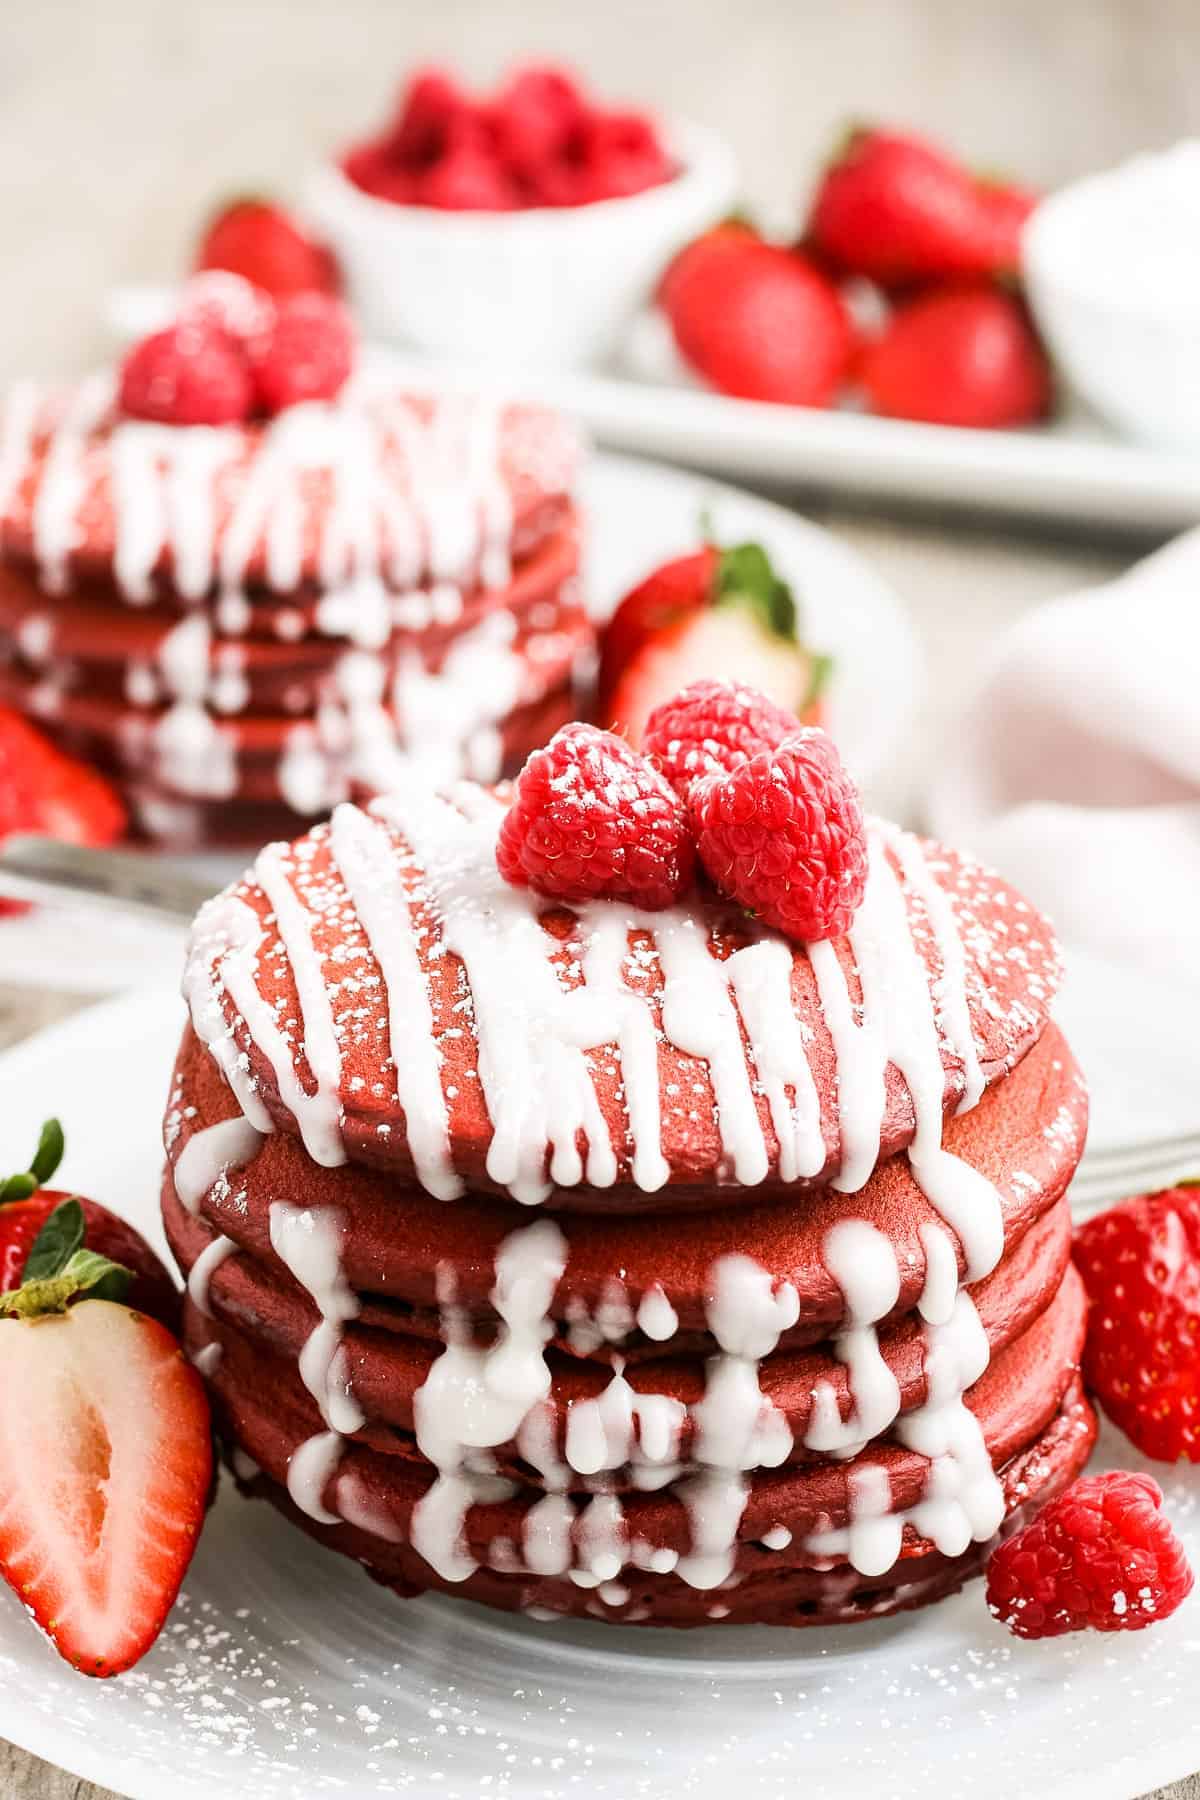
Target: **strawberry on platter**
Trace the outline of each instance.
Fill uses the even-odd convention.
[[[114,1676],[133,1666],[154,1643],[174,1602],[195,1548],[213,1484],[211,1420],[202,1381],[165,1324],[126,1303],[141,1283],[164,1270],[133,1230],[94,1204],[37,1191],[40,1177],[53,1171],[62,1136],[52,1124],[44,1130],[32,1168],[3,1185],[9,1196],[0,1215],[6,1290],[0,1294],[0,1573],[65,1660],[88,1676]],[[46,1213],[14,1280],[11,1263],[29,1228],[35,1206]],[[138,1273],[101,1252],[100,1242],[127,1249]]]
[[[606,627],[601,642],[596,711],[598,723],[615,728],[635,747],[640,745],[647,718],[653,709],[692,682],[707,677],[754,688],[804,723],[820,723],[821,700],[832,666],[829,658],[809,650],[803,643],[799,610],[791,588],[779,577],[763,547],[752,543],[723,547],[709,541],[699,550],[662,564],[625,596]]]
[[[910,132],[869,128],[852,131],[826,169],[813,202],[804,236],[804,245],[842,273],[866,276],[888,290],[936,280],[1016,274],[1020,267],[1020,231],[1036,203],[1035,195],[1011,183],[977,176],[940,147]]]
[[[242,276],[256,288],[277,299],[313,291],[337,295],[341,284],[332,252],[312,239],[286,210],[274,202],[258,197],[244,197],[225,204],[206,224],[193,264],[196,271],[223,270]]]
[[[879,336],[864,349],[857,372],[870,408],[878,415],[944,425],[990,429],[1028,425],[1046,417],[1052,407],[1053,385],[1050,364],[1021,298],[988,282],[951,283],[921,294],[899,305]]]

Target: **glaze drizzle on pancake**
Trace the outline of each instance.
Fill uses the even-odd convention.
[[[979,1422],[963,1398],[988,1365],[988,1341],[965,1285],[988,1276],[1004,1251],[1004,1219],[997,1189],[942,1143],[946,1105],[969,1108],[1039,1033],[1055,974],[1054,953],[1034,914],[1007,890],[887,825],[871,825],[868,890],[845,943],[796,947],[766,932],[732,946],[701,906],[648,916],[610,902],[575,909],[564,934],[547,929],[542,904],[499,879],[493,852],[503,801],[465,786],[447,800],[410,783],[366,813],[341,807],[327,832],[262,853],[251,880],[211,904],[198,922],[186,979],[194,1023],[260,1131],[264,1116],[299,1131],[310,1158],[330,1168],[347,1158],[347,1096],[365,1081],[354,1032],[374,1031],[380,1092],[390,1078],[415,1172],[429,1191],[450,1199],[464,1187],[457,1096],[467,1036],[487,1118],[485,1176],[527,1206],[574,1187],[664,1189],[674,1172],[664,1120],[672,1073],[702,1069],[723,1171],[741,1189],[827,1177],[840,1191],[859,1192],[891,1139],[944,1224],[926,1227],[926,1281],[921,1297],[925,1401],[905,1414],[876,1327],[895,1307],[901,1278],[892,1244],[864,1220],[847,1219],[827,1234],[822,1258],[844,1293],[847,1323],[831,1348],[848,1373],[848,1417],[827,1389],[815,1392],[806,1446],[848,1462],[849,1522],[811,1535],[810,1554],[843,1557],[862,1575],[885,1572],[899,1556],[906,1525],[950,1558],[995,1532],[1006,1505]],[[497,1250],[491,1303],[502,1325],[490,1345],[475,1344],[448,1265],[440,1274],[443,1349],[414,1400],[417,1446],[437,1474],[412,1514],[412,1543],[444,1582],[467,1581],[478,1566],[466,1528],[471,1509],[511,1494],[492,1454],[514,1440],[542,1486],[513,1566],[603,1589],[632,1564],[711,1590],[734,1578],[738,1537],[754,1473],[778,1468],[793,1451],[792,1428],[760,1388],[759,1367],[800,1314],[797,1291],[733,1248],[709,1266],[707,1327],[719,1350],[708,1361],[688,1461],[679,1461],[683,1409],[675,1398],[633,1390],[618,1359],[600,1397],[572,1403],[561,1453],[547,1409],[552,1306],[568,1250],[559,1225],[544,1218],[510,1232]],[[689,1550],[632,1541],[619,1495],[599,1489],[578,1510],[572,1492],[622,1469],[639,1488],[669,1487],[688,1514]],[[294,1451],[288,1490],[313,1519],[327,1519],[340,1458],[329,1430]],[[919,1501],[900,1507],[874,1445],[888,1432],[929,1465]],[[634,1314],[615,1290],[598,1333],[618,1341]],[[438,1031],[447,966],[458,1027]],[[667,1335],[669,1306],[647,1312]],[[963,1284],[949,1231],[964,1247]],[[972,883],[989,905],[971,908]]]

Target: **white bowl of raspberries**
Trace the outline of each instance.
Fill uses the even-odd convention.
[[[564,71],[542,66],[518,71],[490,97],[470,96],[445,74],[426,70],[407,83],[396,116],[384,131],[320,167],[309,187],[306,210],[337,256],[352,304],[367,336],[503,366],[571,367],[595,362],[611,352],[672,256],[693,236],[728,212],[736,196],[735,160],[719,138],[691,124],[660,126],[644,113],[599,107]]]

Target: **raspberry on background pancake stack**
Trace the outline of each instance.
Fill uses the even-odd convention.
[[[795,945],[708,897],[650,916],[608,900],[557,908],[500,880],[493,855],[503,801],[466,782],[442,798],[413,778],[365,812],[348,805],[292,846],[274,845],[197,919],[184,982],[191,1010],[167,1111],[163,1218],[188,1282],[185,1341],[208,1380],[238,1480],[403,1594],[443,1587],[498,1607],[656,1624],[842,1622],[917,1605],[953,1590],[980,1567],[988,1545],[1079,1472],[1095,1433],[1077,1373],[1085,1317],[1063,1196],[1082,1149],[1087,1099],[1067,1045],[1047,1017],[1058,969],[1049,929],[1015,892],[965,859],[885,825],[872,825],[867,895],[845,939]]]
[[[410,397],[364,372],[334,401],[294,406],[269,421],[220,427],[152,424],[119,416],[114,377],[101,373],[64,395],[17,387],[0,423],[0,697],[120,780],[142,833],[173,845],[256,843],[295,831],[363,784],[386,783],[396,747],[412,753],[432,779],[495,779],[570,716],[573,667],[593,639],[578,587],[578,523],[570,497],[579,454],[573,432],[553,414],[469,397]]]

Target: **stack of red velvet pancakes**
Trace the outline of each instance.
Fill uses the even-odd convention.
[[[465,782],[441,794],[412,777],[365,811],[348,804],[294,845],[274,845],[197,919],[185,976],[190,1015],[167,1110],[164,1220],[187,1279],[186,1344],[208,1379],[237,1480],[404,1595],[441,1588],[502,1608],[657,1624],[838,1622],[919,1605],[956,1588],[982,1564],[988,1545],[1075,1477],[1095,1435],[1077,1371],[1085,1315],[1063,1195],[1082,1150],[1087,1100],[1068,1047],[1048,1016],[1058,969],[1049,928],[1016,893],[962,856],[872,822],[866,894],[846,936],[809,945],[787,941],[709,894],[650,915],[609,899],[566,908],[505,884],[494,861],[504,796]]]
[[[562,420],[538,410],[459,396],[413,398],[363,373],[334,400],[290,407],[273,419],[219,427],[150,423],[118,413],[115,377],[101,373],[67,394],[17,387],[8,400],[0,433],[0,697],[120,781],[142,832],[171,844],[254,843],[295,832],[364,782],[386,783],[390,759],[402,748],[434,779],[495,779],[571,714],[572,667],[592,640],[577,581],[578,527],[570,496],[577,465],[577,442]]]

